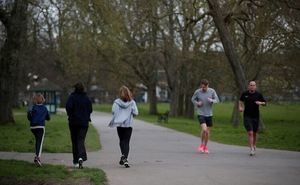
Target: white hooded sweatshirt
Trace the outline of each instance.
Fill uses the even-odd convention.
[[[133,100],[129,101],[130,102],[125,102],[118,98],[118,99],[115,100],[112,107],[112,111],[113,117],[108,126],[111,127],[132,127],[133,121],[133,116],[139,115],[138,114],[138,110],[136,104],[137,103]]]

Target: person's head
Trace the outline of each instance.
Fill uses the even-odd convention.
[[[77,82],[74,86],[75,89],[73,90],[78,93],[82,93],[85,92],[85,88],[83,83],[81,82]]]
[[[248,90],[251,92],[255,92],[256,90],[256,82],[254,80],[250,80],[248,83]]]
[[[45,101],[45,99],[42,94],[38,93],[33,96],[33,100],[34,104],[43,104]]]
[[[128,87],[124,86],[120,86],[122,87],[119,89],[119,95],[120,99],[124,101],[125,102],[127,102],[132,100],[132,94]]]
[[[204,79],[202,79],[200,83],[200,87],[202,90],[202,91],[206,92],[208,88],[209,83],[208,80]]]

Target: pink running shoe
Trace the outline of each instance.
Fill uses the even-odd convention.
[[[200,144],[198,147],[198,151],[203,153],[204,152],[204,148],[205,148],[204,144]]]
[[[205,146],[204,149],[204,153],[209,154],[209,151],[207,146]]]

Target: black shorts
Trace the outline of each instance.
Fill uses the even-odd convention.
[[[258,131],[259,123],[259,118],[244,117],[244,125],[245,129],[249,132],[250,131],[256,132]]]
[[[212,121],[212,116],[205,116],[199,115],[197,116],[200,124],[204,124],[205,123],[208,127],[212,127],[213,126]]]

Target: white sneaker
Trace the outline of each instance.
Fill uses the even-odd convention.
[[[79,164],[77,163],[73,164],[75,166],[72,166],[76,169],[79,168]]]
[[[82,169],[83,167],[83,159],[81,158],[80,157],[78,161],[79,165],[79,168]]]
[[[254,156],[255,154],[255,150],[253,149],[251,149],[250,154],[250,156]]]
[[[130,168],[130,166],[127,159],[125,157],[124,162],[125,169],[126,168]]]

